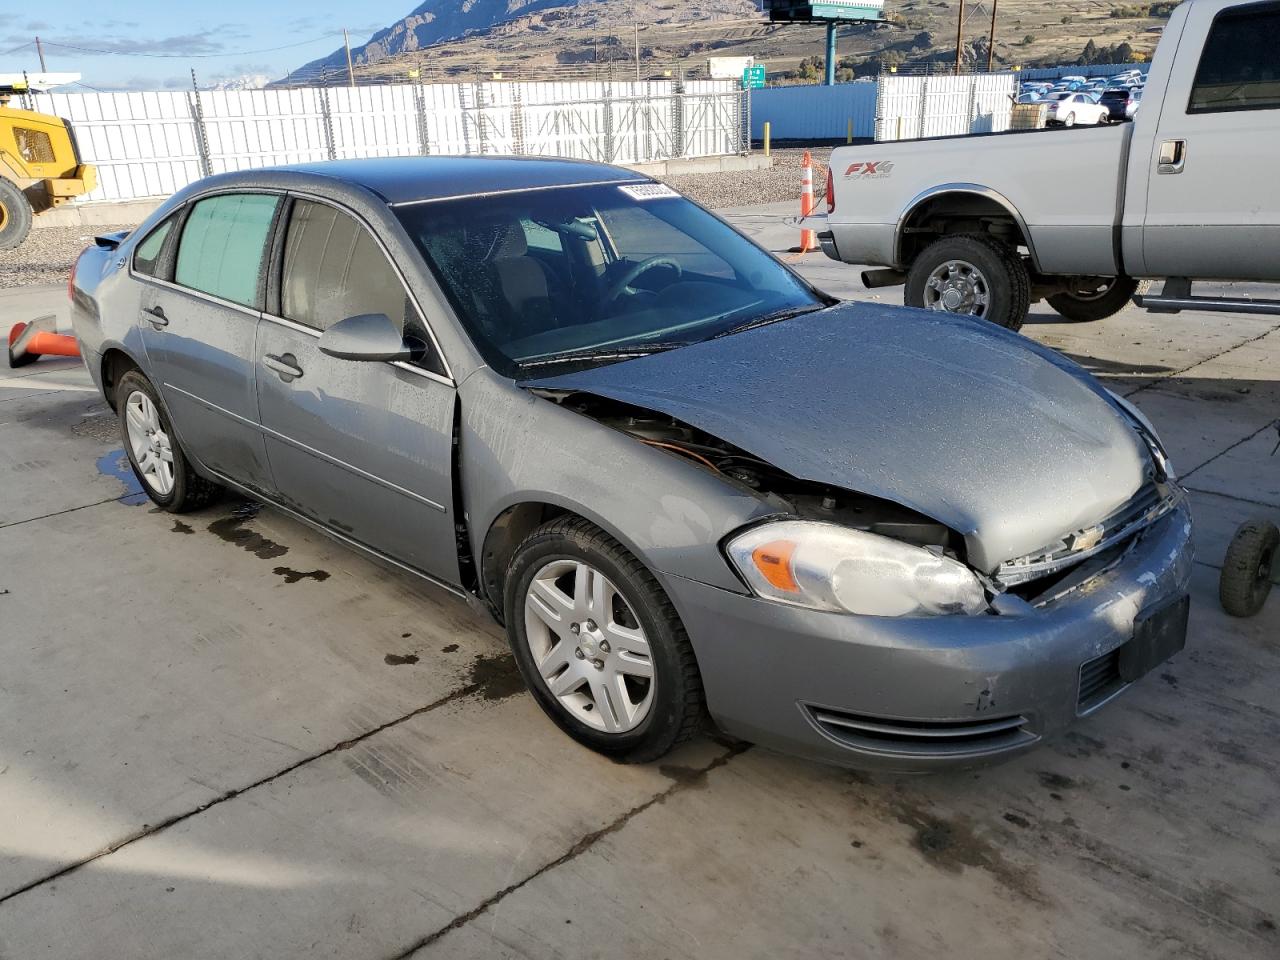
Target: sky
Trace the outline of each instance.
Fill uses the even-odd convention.
[[[188,89],[193,66],[201,86],[241,76],[261,74],[274,79],[341,46],[343,26],[350,30],[353,45],[411,12],[421,0],[362,0],[357,4],[327,0],[222,0],[212,3],[165,0],[55,0],[50,4],[0,2],[0,73],[40,70],[33,40],[38,35],[44,44],[47,69],[52,72],[80,72],[84,84],[97,89]]]

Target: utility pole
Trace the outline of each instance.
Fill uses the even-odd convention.
[[[35,44],[38,55],[41,71],[42,73],[47,72],[43,48],[40,38],[36,35],[35,40]]]
[[[959,7],[957,27],[957,34],[954,72],[956,76],[960,75],[961,69],[963,38],[963,31],[965,7],[965,0],[960,0]]]
[[[995,49],[995,44],[997,20],[998,4],[999,0],[993,0],[991,26],[988,51],[987,68],[988,73],[993,72]]]
[[[353,90],[355,87],[355,81],[352,56],[348,32],[344,26],[344,43],[346,56],[349,84]]]
[[[639,30],[638,21],[633,21],[634,33],[635,69],[635,78],[638,83],[641,79],[640,55],[639,34]]]

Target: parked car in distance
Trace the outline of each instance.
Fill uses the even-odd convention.
[[[1048,124],[1073,127],[1079,124],[1097,124],[1107,122],[1108,110],[1092,99],[1089,95],[1081,93],[1064,93],[1051,96],[1047,118]]]
[[[1101,103],[1107,109],[1110,120],[1116,122],[1131,118],[1130,106],[1133,101],[1134,93],[1128,89],[1111,89],[1102,94]]]
[[[181,190],[132,233],[101,237],[80,256],[72,281],[73,321],[87,368],[119,417],[126,453],[149,497],[169,512],[199,508],[223,486],[267,502],[352,546],[468,599],[500,620],[535,702],[571,737],[618,760],[652,761],[699,729],[705,709],[729,734],[832,763],[910,771],[972,765],[1016,754],[1100,707],[1184,645],[1192,552],[1188,506],[1156,436],[1137,410],[1052,350],[970,317],[868,304],[837,304],[725,223],[662,184],[615,166],[531,158],[432,157],[343,161],[218,175]],[[963,286],[944,279],[937,294],[951,299]]]
[[[1131,120],[1135,117],[1141,105],[1143,97],[1144,89],[1140,87],[1132,89],[1126,108],[1126,117]]]

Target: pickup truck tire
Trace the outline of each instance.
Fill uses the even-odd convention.
[[[1090,294],[1065,292],[1052,295],[1047,298],[1049,305],[1066,320],[1073,322],[1093,322],[1107,318],[1117,313],[1127,306],[1143,284],[1133,278],[1120,277],[1115,279],[1103,290]]]
[[[1021,329],[1030,307],[1030,278],[1024,262],[1015,248],[984,234],[962,234],[942,238],[929,245],[913,262],[908,272],[903,299],[907,306],[973,315],[1014,331]],[[968,308],[968,303],[948,308],[930,286],[931,278],[954,262],[970,267],[978,274],[974,281],[985,288],[987,304]]]
[[[16,249],[26,238],[32,226],[33,211],[24,193],[12,182],[0,176],[0,250]]]

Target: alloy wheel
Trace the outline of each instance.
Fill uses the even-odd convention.
[[[530,582],[524,601],[525,637],[532,659],[548,690],[571,715],[588,727],[611,734],[623,734],[640,726],[652,709],[655,671],[650,644],[630,602],[603,573],[583,561],[559,558],[543,565]]]
[[[924,306],[930,310],[971,315],[984,318],[990,308],[991,298],[990,284],[980,270],[970,262],[959,260],[950,260],[935,268],[926,281],[924,291]]]
[[[137,469],[143,480],[160,496],[168,496],[174,488],[174,472],[172,442],[162,425],[156,403],[144,392],[136,390],[128,395],[125,405],[125,417],[129,443]]]

